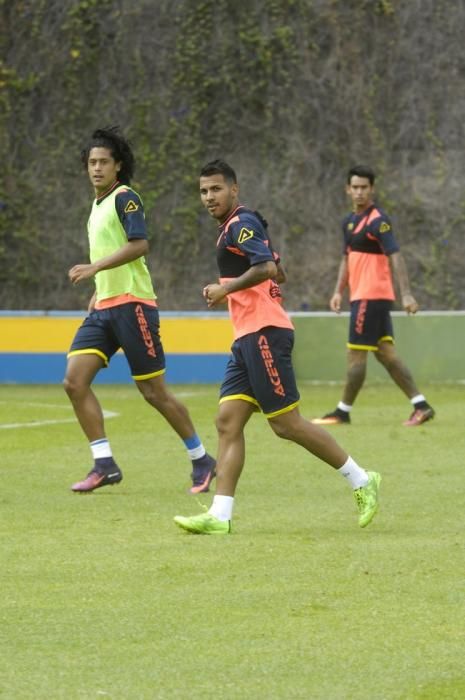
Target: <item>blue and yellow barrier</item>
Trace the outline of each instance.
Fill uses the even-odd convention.
[[[0,312],[0,383],[57,383],[62,381],[66,364],[66,354],[76,331],[86,314],[76,312]],[[171,383],[218,383],[222,379],[232,341],[232,327],[226,312],[187,313],[160,312],[161,334],[167,360],[167,380]],[[396,342],[401,357],[413,373],[418,383],[429,381],[465,381],[465,361],[463,357],[465,342],[465,311],[436,312],[430,311],[409,317],[400,312],[393,313]],[[329,313],[292,313],[296,331],[296,340],[293,360],[298,380],[323,381],[343,381],[346,369],[346,344],[348,325],[348,313],[339,316]],[[101,383],[123,383],[132,381],[124,354],[118,353],[112,360],[109,367],[98,374],[97,381]],[[369,379],[383,382],[388,379],[386,372],[374,359],[370,358]]]
[[[66,355],[75,333],[84,318],[85,313],[35,312],[0,312],[0,383],[56,383],[62,381],[66,364]],[[162,312],[160,316],[161,336],[167,359],[167,380],[172,383],[207,383],[220,382],[223,375],[232,341],[232,329],[227,313],[194,314],[166,314]],[[109,367],[99,373],[97,381],[101,383],[121,383],[132,381],[125,357],[119,352],[112,360]]]

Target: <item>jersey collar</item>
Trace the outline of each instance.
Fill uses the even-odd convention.
[[[358,217],[362,217],[362,218],[370,213],[373,208],[375,207],[375,203],[373,201],[372,203],[365,208],[365,209],[360,212],[355,212],[354,210],[353,214]]]
[[[220,224],[219,223],[219,228],[221,229],[227,226],[227,225],[232,218],[237,214],[238,210],[246,208],[243,206],[245,205],[238,205],[235,209],[231,211],[226,220]]]
[[[98,205],[108,196],[118,187],[122,184],[117,180],[110,187],[110,188],[98,197],[96,199],[96,204]]]

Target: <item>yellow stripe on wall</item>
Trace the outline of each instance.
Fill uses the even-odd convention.
[[[21,316],[19,317],[6,317],[0,318],[0,351],[5,352],[67,352],[76,331],[84,317],[53,317]]]
[[[229,352],[233,339],[233,332],[231,322],[228,318],[197,317],[187,318],[176,318],[162,317],[160,323],[162,344],[166,352],[177,353],[225,353]]]
[[[74,336],[85,315],[81,317],[56,317],[40,316],[0,317],[0,352],[67,352]],[[229,318],[207,317],[162,317],[160,322],[161,326],[161,337],[165,351],[169,353],[228,353],[232,342],[232,327]]]

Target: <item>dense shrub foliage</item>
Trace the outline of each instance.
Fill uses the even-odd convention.
[[[243,201],[264,213],[290,278],[285,290],[287,308],[325,309],[333,286],[341,251],[340,220],[348,207],[344,192],[345,171],[354,162],[368,162],[378,171],[378,200],[392,214],[416,294],[424,308],[464,308],[465,292],[461,279],[464,244],[463,133],[465,59],[462,36],[465,23],[465,4],[436,0],[168,0],[0,0],[0,308],[72,309],[85,306],[92,286],[73,289],[67,281],[67,268],[87,259],[86,220],[92,196],[78,153],[89,132],[100,125],[119,124],[131,138],[137,158],[136,187],[144,198],[151,237],[150,266],[163,309],[204,309],[200,289],[217,276],[214,256],[215,226],[198,204],[198,171],[207,159],[223,156],[239,173]]]

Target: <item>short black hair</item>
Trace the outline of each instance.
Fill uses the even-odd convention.
[[[347,184],[350,184],[352,176],[356,176],[369,179],[369,181],[371,186],[373,186],[375,181],[376,175],[372,168],[368,166],[362,164],[358,164],[351,167],[348,172],[347,179]]]
[[[129,185],[134,173],[135,165],[135,160],[130,143],[122,134],[118,126],[112,126],[97,129],[93,132],[87,145],[81,152],[81,161],[87,171],[89,155],[92,148],[98,147],[107,148],[116,162],[121,163],[121,168],[118,174],[118,179],[121,183]]]
[[[233,168],[226,162],[220,159],[216,159],[208,163],[202,168],[200,173],[200,177],[207,177],[212,175],[219,174],[223,176],[226,181],[232,184],[237,184],[237,179],[236,174]]]

